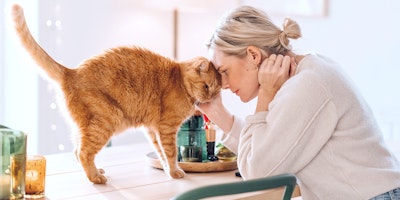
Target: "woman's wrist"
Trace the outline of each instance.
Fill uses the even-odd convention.
[[[276,93],[277,92],[270,92],[260,89],[258,94],[258,98],[257,102],[256,111],[254,112],[268,111],[269,109],[269,105],[270,103],[273,99]]]
[[[234,116],[224,107],[218,109],[214,109],[208,114],[206,114],[212,122],[214,122],[222,131],[226,133],[230,131],[233,125],[234,121]]]
[[[199,104],[198,109],[202,112],[214,123],[224,132],[229,132],[231,129],[233,125],[234,121],[234,116],[222,105],[209,104],[207,105],[200,105]]]

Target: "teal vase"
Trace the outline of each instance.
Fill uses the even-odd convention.
[[[178,149],[178,162],[201,162],[207,160],[207,150],[205,134],[204,125],[204,120],[202,115],[194,115],[187,120],[182,124],[178,133],[177,143]]]
[[[25,190],[25,177],[26,155],[26,149],[27,135],[20,131],[14,130],[7,128],[0,128],[0,158],[1,162],[0,169],[0,199],[20,199],[24,198]]]

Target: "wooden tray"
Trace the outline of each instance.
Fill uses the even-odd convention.
[[[215,172],[228,171],[235,170],[237,169],[237,165],[236,161],[225,161],[223,162],[219,161],[215,161],[213,162],[178,162],[179,166],[186,172]],[[155,152],[151,152],[147,154],[146,155],[147,160],[152,167],[159,169],[163,169],[161,163],[158,158],[157,154]]]

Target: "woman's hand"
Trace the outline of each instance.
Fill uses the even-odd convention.
[[[221,93],[219,93],[209,102],[205,103],[201,103],[197,105],[197,109],[201,111],[203,113],[207,115],[209,113],[210,113],[216,109],[223,107]]]
[[[263,61],[259,69],[258,78],[260,86],[260,90],[264,90],[266,92],[272,93],[276,93],[280,88],[286,80],[293,76],[296,70],[297,65],[294,60],[295,59],[288,56],[278,55],[273,54]]]
[[[257,105],[256,112],[263,111],[267,111],[269,103],[272,101],[275,95],[285,81],[295,74],[296,69],[297,65],[294,58],[290,58],[289,56],[277,55],[273,54],[266,58],[262,63],[259,69],[258,76],[258,80],[260,85],[259,90],[258,97],[258,101]]]
[[[198,104],[196,108],[206,115],[213,122],[226,133],[227,132],[229,132],[233,124],[233,116],[224,106],[222,102],[221,93],[219,93],[213,100],[207,103]]]

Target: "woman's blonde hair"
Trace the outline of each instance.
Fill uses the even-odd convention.
[[[295,39],[301,37],[301,31],[299,25],[294,21],[288,18],[285,19],[283,25],[283,30],[274,25],[266,13],[251,6],[240,6],[229,13],[221,20],[219,25],[215,31],[208,44],[207,43],[208,48],[217,48],[228,55],[233,55],[241,57],[246,55],[246,50],[248,46],[255,46],[261,49],[264,54],[286,54],[287,51],[291,50],[291,46],[288,38]]]

